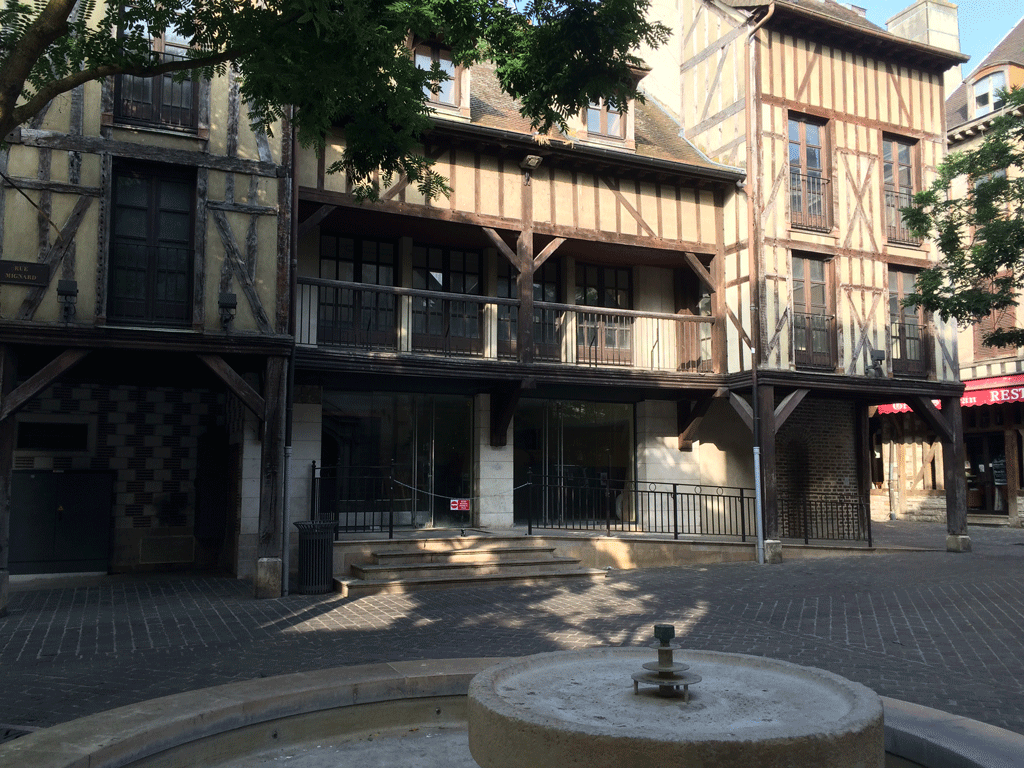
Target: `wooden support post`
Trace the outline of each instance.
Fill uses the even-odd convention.
[[[778,540],[780,531],[778,513],[776,440],[774,386],[761,384],[758,388],[758,437],[760,448],[762,471],[762,510],[764,522],[764,535],[766,540]]]
[[[869,426],[868,410],[866,406],[860,403],[855,403],[855,432],[858,490],[858,496],[863,506],[863,518],[861,523],[870,541],[871,512],[871,484],[872,449]]]
[[[1019,478],[1019,457],[1017,431],[1014,429],[1007,429],[1004,434],[1004,439],[1007,479],[1006,492],[1007,513],[1010,524],[1015,526],[1018,513],[1018,496],[1020,487]]]
[[[491,391],[490,396],[490,446],[495,447],[503,447],[507,445],[507,433],[517,405],[523,390],[535,387],[535,380],[516,381]]]
[[[967,537],[967,511],[965,461],[965,447],[963,435],[962,414],[959,397],[944,397],[941,401],[942,414],[949,429],[952,440],[943,440],[943,457],[946,492],[947,516],[947,532],[949,537]],[[951,543],[947,538],[947,549]],[[968,538],[967,549],[970,547]]]
[[[9,599],[9,571],[11,492],[15,419],[9,418],[0,421],[0,616],[6,615]],[[1,345],[0,350],[0,404],[5,405],[7,397],[14,388],[16,380],[16,357],[12,348],[8,345]]]
[[[264,432],[261,450],[260,501],[257,550],[259,560],[278,559],[276,571],[271,567],[263,568],[261,563],[257,563],[256,598],[281,596],[282,577],[280,567],[282,531],[281,524],[283,505],[284,419],[285,411],[287,358],[274,356],[267,359],[263,397],[265,403],[264,422]]]

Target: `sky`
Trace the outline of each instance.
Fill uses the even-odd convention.
[[[1024,0],[951,0],[958,8],[961,51],[973,58],[963,66],[963,73],[966,77],[1024,15]],[[886,21],[901,10],[911,5],[913,0],[847,0],[847,4],[853,4],[867,9],[867,16],[870,21],[884,28]]]

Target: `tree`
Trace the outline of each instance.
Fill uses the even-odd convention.
[[[148,76],[189,70],[206,78],[235,66],[254,127],[268,131],[280,117],[291,118],[304,145],[322,145],[329,128],[340,127],[345,133],[345,156],[330,170],[350,173],[361,196],[374,198],[373,173],[379,168],[386,179],[403,172],[430,197],[446,191],[445,181],[418,151],[420,137],[431,125],[425,93],[445,77],[436,67],[430,73],[416,67],[409,53],[409,39],[442,40],[458,66],[493,60],[501,87],[522,105],[522,112],[540,132],[565,128],[567,119],[601,97],[621,105],[638,96],[632,69],[641,63],[634,52],[641,43],[655,48],[667,39],[667,28],[646,18],[649,0],[532,0],[520,7],[502,0],[132,0],[122,5],[94,0],[0,0],[6,4],[0,11],[0,138],[38,114],[50,100],[88,81],[121,74]],[[191,43],[189,61],[166,61],[152,50],[152,38],[169,29]]]
[[[1024,90],[1006,92],[1006,109],[990,123],[982,143],[973,149],[950,153],[939,167],[938,177],[928,190],[917,194],[912,206],[901,211],[912,233],[923,238],[934,236],[940,255],[939,264],[918,274],[915,293],[905,301],[939,313],[945,321],[952,317],[963,323],[977,322],[994,312],[1015,305],[1024,284]],[[986,346],[1007,347],[1024,346],[1024,328],[998,327],[984,335],[983,342]]]

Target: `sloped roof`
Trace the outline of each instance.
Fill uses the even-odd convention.
[[[1004,37],[950,96],[946,102],[946,126],[948,132],[970,121],[968,106],[969,83],[973,80],[975,73],[994,65],[1007,63],[1024,66],[1024,19],[1021,19]]]
[[[863,52],[877,58],[895,60],[932,71],[942,72],[954,65],[969,60],[968,56],[897,36],[876,25],[856,11],[834,0],[780,0],[756,2],[752,0],[718,0],[726,5],[743,10],[764,9],[766,13],[774,6],[768,25],[781,28],[792,34]]]
[[[744,173],[733,167],[711,161],[682,135],[682,127],[667,113],[654,103],[634,105],[633,109],[635,120],[635,152],[582,142],[574,141],[572,137],[556,138],[547,147],[560,153],[600,154],[604,163],[616,157],[630,164],[642,163],[646,159],[658,163],[677,163],[688,167],[688,172],[701,176],[703,172],[712,177],[741,177]],[[470,126],[506,134],[520,134],[522,141],[532,141],[534,134],[529,122],[520,113],[518,104],[499,87],[492,64],[482,63],[473,66],[471,71]],[[463,123],[438,120],[438,131],[459,131]]]

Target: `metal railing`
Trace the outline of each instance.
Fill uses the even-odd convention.
[[[832,228],[832,198],[830,180],[819,176],[802,174],[791,170],[790,177],[790,210],[791,222],[793,226],[816,231],[829,232]]]
[[[553,475],[529,475],[528,534],[535,529],[555,529],[649,533],[670,534],[675,538],[694,535],[738,537],[743,541],[755,534],[755,502],[753,489],[730,487],[711,487],[680,483],[616,481],[603,472],[599,480]]]
[[[927,325],[916,322],[906,322],[894,317],[890,325],[891,351],[891,365],[893,374],[912,376],[924,376],[928,374],[927,345]]]
[[[391,353],[432,354],[511,360],[518,359],[518,299],[464,295],[305,277],[299,277],[298,315],[298,344],[359,349]],[[649,370],[705,373],[713,371],[713,318],[535,302],[533,316],[534,362],[578,366],[614,366]]]
[[[873,545],[867,504],[858,498],[823,492],[807,492],[796,494],[779,493],[778,498],[779,535],[783,538],[802,539],[806,544],[811,540],[842,540],[867,541],[868,547]]]
[[[389,538],[393,538],[395,526],[411,526],[413,522],[411,510],[414,506],[413,491],[395,482],[393,469],[389,467],[318,466],[313,461],[311,479],[310,520],[335,522],[335,537],[342,533],[388,531]]]
[[[913,235],[905,223],[901,209],[910,207],[913,201],[913,193],[909,191],[885,190],[885,208],[886,236],[888,241],[898,243],[916,246],[921,244],[921,239]]]
[[[794,312],[793,317],[793,325],[795,361],[798,366],[822,368],[834,368],[836,364],[836,333],[834,316]]]

